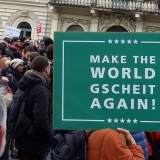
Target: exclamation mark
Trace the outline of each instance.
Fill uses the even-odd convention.
[[[152,110],[155,110],[155,99],[152,99]]]

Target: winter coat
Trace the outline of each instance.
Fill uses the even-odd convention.
[[[148,160],[148,150],[146,138],[145,133],[141,131],[142,132],[130,132],[134,139],[135,139],[136,143],[136,144],[141,146],[143,150],[145,158],[145,160]]]
[[[87,144],[87,159],[90,160],[144,160],[144,156],[142,148],[138,145],[135,145],[127,146],[124,141],[120,136],[118,132],[114,130],[108,129],[103,129],[93,132],[91,135],[88,139]]]
[[[23,73],[19,72],[15,69],[11,68],[9,68],[6,76],[9,80],[8,85],[12,90],[14,95],[17,90],[19,85],[20,78],[21,79],[23,77]]]
[[[160,132],[149,132],[153,142],[156,144],[158,149],[160,150]],[[152,148],[147,138],[148,153],[149,156],[152,156]]]
[[[17,50],[11,46],[8,46],[6,50],[6,55],[7,57],[11,57],[11,59],[18,58],[22,59],[21,58],[21,50]]]
[[[27,117],[31,120],[33,128],[32,126],[29,131],[23,136],[15,140],[15,144],[17,148],[24,151],[35,152],[43,152],[47,151],[53,146],[54,142],[54,135],[52,129],[52,120],[51,107],[52,107],[50,94],[48,89],[47,87],[38,76],[33,74],[26,75],[25,74],[21,80],[20,79],[19,87],[21,90],[25,90],[29,89],[26,98],[25,109],[25,113]]]

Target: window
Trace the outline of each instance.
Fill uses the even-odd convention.
[[[77,25],[73,25],[71,26],[66,30],[69,32],[84,32],[83,28],[81,26]]]
[[[20,37],[26,37],[24,36],[31,37],[31,32],[32,30],[30,24],[27,22],[21,22],[18,26],[18,27],[16,28],[21,29]]]
[[[114,26],[110,28],[105,32],[128,32],[124,27],[120,26]]]

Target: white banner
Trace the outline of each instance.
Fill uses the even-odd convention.
[[[19,29],[8,26],[6,26],[4,34],[4,37],[12,38],[13,37],[19,37],[21,30]]]

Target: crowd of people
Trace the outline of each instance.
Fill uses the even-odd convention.
[[[14,146],[13,148],[18,150],[17,155],[20,160],[45,160],[50,150],[55,145],[54,134],[60,133],[62,136],[69,131],[57,131],[59,130],[54,131],[52,128],[53,95],[53,40],[49,37],[43,37],[42,41],[33,40],[29,37],[13,37],[12,39],[6,38],[0,43],[0,109],[3,108],[0,112],[1,115],[5,115],[3,98],[9,91],[14,95],[18,89],[24,90],[28,90],[26,98],[26,104],[25,113],[33,123],[34,127],[30,129],[28,133],[21,137],[15,140]],[[116,149],[117,151],[116,155],[122,157],[118,159],[123,159],[124,154],[127,160],[154,160],[153,155],[153,150],[152,146],[149,141],[146,137],[145,132],[141,131],[135,132],[130,132],[122,129],[118,129],[118,133],[114,131],[106,133],[114,133],[112,134],[107,134],[110,136],[107,143],[110,144],[110,151],[113,155]],[[9,160],[9,156],[13,158],[14,158],[12,151],[10,155],[9,154],[9,142],[7,142],[4,149],[0,149],[0,155],[2,155],[0,159],[5,160]],[[160,132],[150,132],[149,134],[157,148],[160,149]],[[0,122],[0,147],[2,142],[5,143],[1,139],[2,135],[2,131],[1,127],[6,125],[3,118]],[[91,152],[90,160],[99,160],[94,158],[94,153]],[[94,150],[94,143],[88,146]],[[107,158],[110,156],[106,155],[106,160],[113,159],[117,158]],[[142,146],[137,148],[137,145]],[[3,138],[5,135],[3,133]],[[116,141],[118,143],[115,145]],[[5,150],[3,154],[2,151]],[[107,152],[105,153],[111,154]]]

